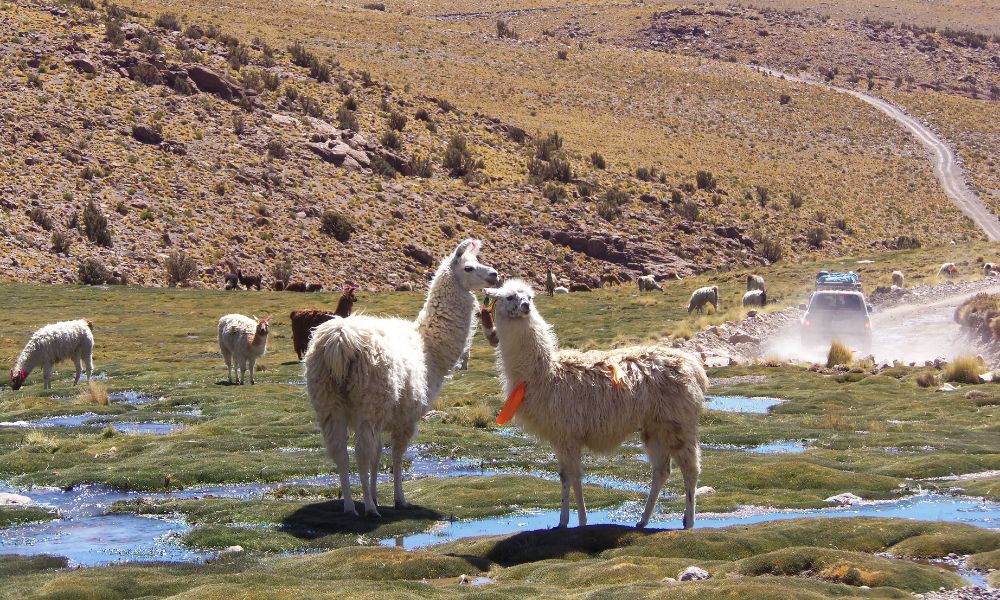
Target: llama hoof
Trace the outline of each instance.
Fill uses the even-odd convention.
[[[645,522],[639,522],[634,526],[638,529],[643,529],[646,527],[647,523]]]
[[[365,517],[371,519],[381,519],[382,517],[380,513],[376,510],[372,509],[373,510],[366,510]]]

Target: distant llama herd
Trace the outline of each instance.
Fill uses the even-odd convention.
[[[581,458],[584,449],[602,453],[614,452],[631,434],[638,433],[645,447],[652,471],[650,490],[637,528],[647,525],[673,461],[681,471],[685,492],[684,528],[693,527],[700,456],[697,428],[709,382],[698,357],[660,344],[585,352],[560,348],[555,333],[535,307],[532,286],[516,278],[500,284],[497,270],[479,261],[480,241],[467,239],[440,262],[422,308],[414,321],[352,314],[356,288],[345,287],[334,312],[311,309],[291,312],[294,350],[304,363],[307,396],[314,410],[325,446],[339,473],[344,513],[358,515],[350,486],[349,437],[352,432],[365,516],[379,517],[376,479],[386,433],[391,445],[394,507],[408,508],[402,484],[404,453],[416,434],[420,419],[430,410],[453,371],[467,360],[477,320],[496,353],[497,367],[506,401],[498,423],[512,416],[523,429],[551,445],[559,462],[562,497],[559,527],[568,527],[571,489],[581,527],[587,523],[583,494]],[[85,368],[89,382],[93,369],[94,325],[78,319],[46,325],[32,335],[10,372],[11,389],[20,390],[33,370],[43,369],[45,389],[50,389],[54,364],[73,359],[77,384]],[[255,383],[255,364],[266,352],[272,318],[227,314],[218,321],[218,343],[232,384]],[[695,289],[687,305],[688,313],[720,308],[718,285]],[[763,277],[748,275],[742,306],[766,306],[768,297]],[[226,285],[260,288],[261,281],[237,270]],[[663,289],[655,277],[639,277],[639,292]],[[550,267],[544,284],[548,295],[560,293]],[[959,272],[953,263],[944,263],[938,276],[953,277]],[[892,285],[903,286],[903,272],[892,272]],[[1000,274],[997,265],[985,263],[984,275]],[[474,293],[484,289],[487,301],[481,307]]]

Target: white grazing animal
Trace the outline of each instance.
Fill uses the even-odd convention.
[[[717,312],[719,308],[719,291],[718,286],[713,286],[709,287],[703,287],[694,291],[690,299],[687,311],[689,314],[694,311],[703,312],[706,304],[711,303]]]
[[[89,320],[73,320],[46,325],[34,332],[22,351],[10,373],[10,381],[13,391],[21,388],[32,371],[39,367],[43,367],[44,389],[51,389],[51,381],[53,365],[67,359],[73,359],[76,369],[74,385],[78,384],[82,371],[82,362],[85,366],[88,382],[91,377],[93,368],[92,355],[94,346],[93,325]]]
[[[220,318],[218,329],[218,341],[220,349],[228,370],[229,383],[233,383],[233,371],[236,370],[236,384],[244,384],[247,368],[249,364],[251,386],[255,384],[254,373],[257,360],[265,354],[271,318],[270,316],[263,319],[253,318],[238,314],[229,314]]]
[[[758,306],[764,307],[767,303],[766,290],[752,290],[746,292],[743,296],[741,305],[745,307]]]
[[[637,278],[638,286],[640,292],[657,290],[662,292],[662,287],[658,284],[653,276],[649,275]]]
[[[507,398],[517,389],[523,389],[523,399],[513,417],[528,432],[551,444],[559,461],[563,495],[559,527],[567,526],[569,518],[569,489],[574,489],[580,526],[586,525],[586,510],[583,498],[581,456],[583,448],[603,453],[614,452],[632,433],[639,432],[650,460],[652,478],[648,498],[638,528],[647,524],[669,472],[671,458],[680,467],[684,480],[686,505],[683,520],[685,529],[694,526],[695,496],[700,468],[700,453],[697,437],[698,422],[709,381],[699,360],[687,353],[660,345],[629,347],[606,351],[560,350],[555,334],[533,305],[534,293],[528,284],[514,279],[501,288],[485,290],[496,303],[494,313],[499,372]]]
[[[479,262],[477,256],[481,242],[469,239],[464,241],[442,261],[431,283],[426,301],[415,321],[359,315],[328,321],[315,329],[305,360],[306,390],[317,417],[327,451],[336,464],[340,478],[344,513],[357,514],[351,492],[347,444],[350,429],[355,432],[355,450],[366,515],[379,516],[376,493],[376,476],[383,446],[382,433],[386,430],[391,438],[395,507],[408,508],[402,486],[402,462],[406,447],[415,434],[420,418],[429,411],[450,374],[471,342],[478,303],[473,291],[498,282],[497,270]]]

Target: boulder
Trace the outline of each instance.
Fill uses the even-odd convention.
[[[756,343],[760,341],[759,338],[740,331],[735,333],[729,337],[729,342],[734,344],[741,343]]]
[[[157,145],[163,142],[162,134],[156,128],[146,125],[134,125],[132,129],[132,137],[143,143]]]
[[[4,492],[0,492],[0,506],[25,506],[32,505],[33,501],[30,497],[14,493]]]
[[[94,64],[90,59],[83,55],[72,55],[64,58],[64,63],[69,66],[70,66],[83,73],[95,73],[96,69]]]
[[[823,501],[838,504],[845,506],[861,503],[864,499],[852,493],[847,492],[829,497]]]
[[[432,254],[426,250],[413,245],[409,245],[404,248],[404,254],[421,264],[428,267],[432,266],[434,263],[434,258]]]
[[[690,566],[679,573],[677,578],[681,581],[695,581],[706,580],[710,578],[710,574],[705,570],[696,566]]]
[[[187,71],[188,75],[200,91],[216,95],[226,100],[230,100],[242,94],[242,89],[222,75],[211,69],[202,65],[193,65],[188,67]]]
[[[981,390],[969,390],[965,395],[965,399],[985,399],[992,398],[992,394],[988,392]]]
[[[580,282],[575,282],[570,284],[569,289],[570,292],[587,292],[591,291],[591,288],[588,284]]]

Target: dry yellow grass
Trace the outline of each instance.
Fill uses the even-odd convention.
[[[831,344],[826,365],[829,368],[840,365],[845,365],[850,364],[853,358],[853,353],[849,347],[839,340],[834,340]]]
[[[946,381],[959,383],[974,384],[980,383],[979,376],[986,371],[986,366],[978,357],[972,356],[961,356],[956,358],[946,366],[944,373],[944,377]]]
[[[81,388],[76,398],[76,403],[81,404],[92,404],[105,406],[109,404],[109,396],[106,387],[102,383],[95,381],[88,381]]]

